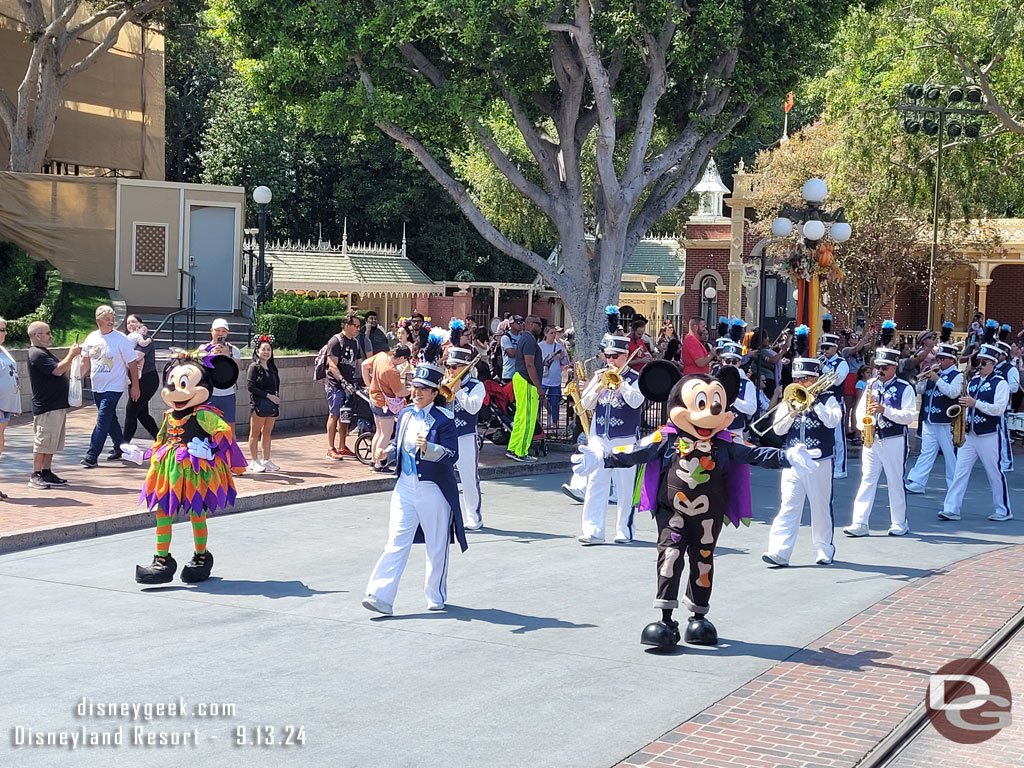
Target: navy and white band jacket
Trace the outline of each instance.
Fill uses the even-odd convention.
[[[622,385],[618,390],[612,391],[600,388],[600,370],[594,377],[581,395],[581,404],[584,409],[593,411],[594,416],[590,433],[603,438],[634,438],[638,435],[641,421],[641,409],[644,398],[638,387],[639,375],[630,368],[622,373]]]
[[[1020,372],[1008,360],[997,364],[995,371],[1006,380],[1008,387],[1008,391],[1011,396],[1021,388]],[[1008,412],[1011,406],[1008,402],[1007,408]]]
[[[875,402],[884,406],[884,413],[876,414],[875,433],[876,440],[882,440],[894,437],[900,437],[907,434],[907,426],[913,421],[916,414],[916,397],[914,389],[904,381],[895,376],[885,383],[876,377],[867,382],[864,395],[859,399],[856,411],[857,429],[862,429],[863,418],[866,414],[866,394],[868,390],[872,391]]]
[[[756,388],[741,369],[740,387],[736,398],[730,407],[730,411],[735,415],[729,429],[734,432],[741,432],[746,429],[752,416],[757,410]]]
[[[934,381],[930,378],[921,378],[917,383],[916,390],[922,396],[919,423],[941,424],[946,425],[952,421],[947,414],[947,409],[956,404],[963,391],[963,375],[954,365],[938,373],[938,378]]]
[[[835,397],[841,408],[845,407],[844,404],[844,387],[845,381],[849,373],[849,366],[845,359],[837,352],[831,357],[824,359],[822,363],[822,373],[835,372],[836,378],[836,383],[827,390]]]
[[[415,463],[417,480],[436,483],[451,509],[450,542],[458,541],[463,552],[468,548],[463,522],[455,471],[455,464],[458,458],[458,443],[454,415],[450,410],[432,405],[427,408],[423,418],[427,444],[425,450],[416,450]],[[414,417],[415,406],[408,405],[399,413],[394,439],[389,448],[389,458],[395,458],[395,475],[400,478],[403,472],[404,452],[398,448],[405,442],[405,432]],[[422,529],[418,529],[414,541],[418,543],[424,542]]]
[[[982,435],[995,434],[999,429],[1002,418],[1010,398],[1009,386],[1004,378],[994,372],[986,377],[976,376],[972,378],[968,386],[968,395],[977,399],[977,405],[968,409],[966,418],[969,434]]]
[[[781,406],[775,413],[773,430],[777,435],[786,437],[785,448],[791,448],[803,443],[816,459],[823,460],[833,456],[835,444],[835,427],[839,425],[844,417],[839,401],[827,390],[817,399],[812,407],[795,415],[785,406]],[[820,456],[816,455],[815,450],[820,451]]]
[[[483,405],[486,392],[482,382],[468,375],[460,381],[461,387],[456,393],[452,403],[457,435],[460,437],[476,433],[479,413]]]

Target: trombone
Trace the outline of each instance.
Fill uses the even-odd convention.
[[[445,378],[439,386],[439,392],[447,401],[451,402],[454,398],[454,393],[451,386],[466,375],[469,371],[475,367],[482,357],[484,353],[480,353],[456,373]]]
[[[614,392],[622,387],[622,373],[641,349],[638,346],[627,358],[625,362],[619,367],[610,367],[599,374],[600,380],[606,389]]]
[[[756,425],[769,417],[780,407],[784,405],[788,407],[790,416],[794,416],[804,412],[811,408],[816,400],[822,393],[835,385],[837,380],[835,371],[828,371],[820,376],[812,385],[806,386],[794,382],[787,385],[779,402],[767,411],[755,422],[751,424],[751,431],[760,436],[764,436],[773,425],[774,419],[770,420],[767,427],[759,430]]]

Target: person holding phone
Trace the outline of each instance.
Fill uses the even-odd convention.
[[[239,348],[227,342],[230,326],[224,318],[216,318],[211,325],[211,342],[199,348],[207,355],[224,356],[230,358],[240,369],[241,354]],[[212,388],[208,404],[218,409],[229,424],[234,425],[236,414],[236,395],[235,384],[228,388]]]

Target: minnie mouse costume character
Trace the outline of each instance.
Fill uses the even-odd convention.
[[[727,430],[734,417],[729,408],[739,389],[738,370],[724,366],[716,378],[703,374],[690,374],[678,380],[668,397],[669,423],[630,447],[616,449],[603,458],[585,453],[582,460],[592,472],[602,458],[605,468],[645,465],[640,481],[640,509],[651,511],[658,525],[657,595],[653,606],[662,610],[662,620],[648,625],[642,632],[641,643],[670,651],[680,640],[679,624],[671,616],[678,604],[684,551],[689,559],[689,574],[683,603],[692,613],[685,631],[685,642],[712,646],[718,641],[716,628],[707,620],[714,573],[714,552],[725,518],[737,526],[742,522],[748,526],[751,515],[748,464],[780,469],[792,466],[800,472],[811,472],[816,465],[803,444],[788,449],[758,448],[742,441]]]
[[[235,439],[233,430],[218,409],[205,404],[213,388],[232,388],[238,377],[238,367],[227,357],[204,357],[177,351],[165,367],[161,397],[169,407],[152,449],[144,453],[134,446],[124,445],[126,456],[140,463],[149,457],[150,465],[140,497],[156,514],[157,550],[150,567],[136,566],[136,582],[148,585],[168,583],[173,579],[178,565],[169,551],[174,516],[180,510],[187,510],[192,524],[195,551],[193,559],[182,569],[181,580],[191,584],[206,580],[213,569],[213,554],[207,550],[207,514],[233,505],[236,495],[232,475],[244,472],[246,461]]]

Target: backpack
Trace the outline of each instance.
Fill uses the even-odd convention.
[[[314,381],[320,381],[326,379],[329,370],[328,363],[329,350],[333,342],[337,338],[337,334],[331,337],[328,341],[319,351],[315,359],[313,378]]]

